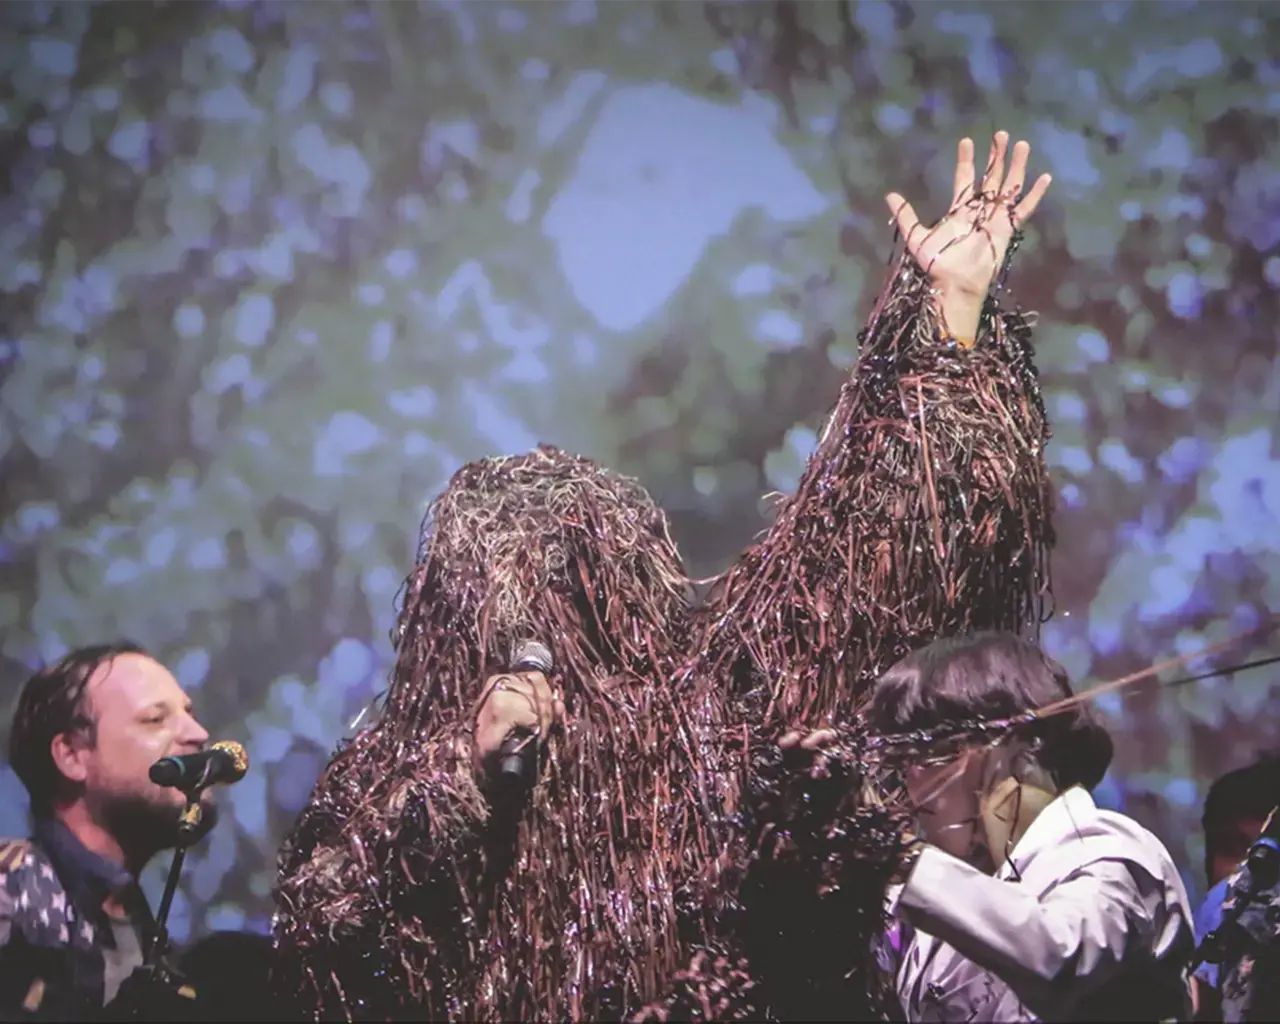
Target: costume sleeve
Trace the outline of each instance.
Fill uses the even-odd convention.
[[[967,351],[946,339],[925,273],[907,256],[894,267],[861,335],[860,354],[792,497],[781,502],[773,527],[726,575],[717,594],[704,657],[716,678],[729,674],[738,693],[754,692],[766,733],[829,716],[848,721],[870,682],[910,650],[945,633],[979,629],[1023,630],[1038,625],[1049,586],[1048,552],[1052,543],[1050,487],[1042,450],[1049,435],[1030,347],[1031,318],[987,301],[975,347]]]
[[[906,255],[893,266],[860,337],[860,353],[792,496],[781,501],[771,528],[720,580],[710,597],[698,668],[705,683],[733,696],[736,719],[751,733],[752,765],[743,797],[752,861],[741,893],[751,934],[766,937],[750,948],[751,971],[781,1017],[812,1019],[874,977],[884,920],[883,893],[900,860],[905,822],[860,805],[857,756],[849,760],[850,779],[812,778],[775,763],[777,736],[789,728],[853,722],[869,685],[904,654],[947,633],[992,629],[1019,631],[1037,627],[1049,589],[1052,499],[1043,450],[1049,433],[1031,353],[1031,318],[987,301],[974,347],[968,351],[947,340],[926,274]],[[771,836],[787,836],[786,844],[761,846]]]
[[[1103,859],[1084,864],[1041,897],[1026,887],[989,876],[932,847],[924,848],[898,902],[898,912],[913,928],[942,940],[974,964],[999,978],[1040,1019],[1072,1019],[1074,1006],[1126,967],[1151,955],[1169,923],[1162,882],[1135,861]]]
[[[273,930],[278,952],[274,987],[280,995],[300,999],[302,1014],[317,1019],[399,1019],[408,1011],[439,1019],[450,1016],[447,1008],[430,1003],[446,987],[406,977],[401,948],[409,942],[430,950],[432,969],[444,972],[467,952],[467,922],[474,919],[470,899],[483,868],[489,809],[474,780],[469,745],[455,739],[408,745],[394,771],[367,778],[358,738],[335,757],[321,779],[281,855]],[[384,757],[367,763],[385,765]]]

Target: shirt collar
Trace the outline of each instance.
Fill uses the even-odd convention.
[[[1042,850],[1058,844],[1072,835],[1084,824],[1093,820],[1099,813],[1090,793],[1082,787],[1072,787],[1053,800],[1033,821],[1014,848],[1008,860],[1001,867],[997,877],[1006,878],[1012,873],[1009,861],[1020,871]]]
[[[65,824],[55,818],[42,818],[35,822],[34,835],[37,842],[50,858],[62,884],[74,903],[83,910],[98,911],[110,896],[129,892],[136,884],[136,880],[125,868],[88,849]]]

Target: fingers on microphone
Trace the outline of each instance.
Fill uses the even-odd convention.
[[[543,672],[536,669],[519,672],[514,678],[520,690],[533,707],[541,734],[545,735],[552,726],[563,718],[564,712],[563,702],[559,694],[552,686]]]
[[[491,679],[482,698],[478,713],[484,720],[517,718],[520,724],[536,728],[547,718],[550,703],[544,692],[519,675],[501,674]]]

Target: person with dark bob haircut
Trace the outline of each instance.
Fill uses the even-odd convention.
[[[973,741],[907,771],[905,784],[918,819],[918,840],[900,874],[901,889],[890,896],[903,935],[895,985],[907,1020],[1132,1020],[1187,1019],[1190,1004],[1181,968],[1192,945],[1191,913],[1184,887],[1168,852],[1156,837],[1123,815],[1098,809],[1089,793],[1103,778],[1112,756],[1111,738],[1086,706],[1076,705],[985,741]],[[976,721],[1015,718],[1073,696],[1066,671],[1033,643],[1010,634],[982,634],[936,642],[898,662],[873,686],[866,715],[870,729],[882,733],[943,729]]]

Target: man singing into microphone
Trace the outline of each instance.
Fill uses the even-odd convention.
[[[154,785],[148,771],[158,759],[199,752],[209,736],[194,716],[190,701],[170,672],[134,643],[79,648],[29,679],[21,690],[11,731],[10,762],[29,793],[34,829],[30,839],[0,841],[0,1018],[79,1021],[97,1017],[142,960],[154,921],[136,878],[156,852],[176,845],[185,798],[179,790]],[[214,816],[209,805],[203,823],[209,828]]]

